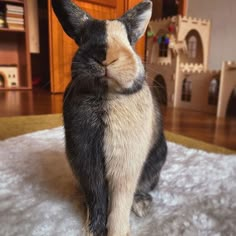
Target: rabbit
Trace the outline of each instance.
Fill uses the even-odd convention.
[[[71,69],[73,78],[67,87],[64,96],[63,115],[67,158],[73,172],[80,185],[85,196],[88,215],[87,235],[100,236],[127,236],[131,235],[129,220],[132,209],[139,217],[147,214],[152,202],[150,191],[154,189],[158,182],[161,169],[165,162],[167,153],[167,145],[163,130],[161,113],[158,106],[146,81],[145,70],[141,59],[136,53],[134,48],[137,41],[145,32],[152,14],[152,2],[148,0],[141,2],[118,19],[108,20],[100,20],[94,19],[70,0],[52,0],[52,5],[55,13],[65,32],[78,44],[79,48],[73,57]]]

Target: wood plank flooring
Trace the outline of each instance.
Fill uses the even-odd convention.
[[[164,119],[164,126],[166,130],[189,137],[234,150],[236,150],[236,117],[223,119],[218,119],[213,115],[205,113],[196,112],[180,109],[175,109],[162,107],[162,111]],[[0,117],[16,116],[23,115],[53,114],[61,112],[62,102],[62,94],[51,94],[47,91],[42,89],[35,89],[32,91],[0,91]]]
[[[164,126],[166,130],[189,137],[203,141],[209,143],[224,147],[234,150],[236,150],[236,118],[217,119],[215,116],[207,113],[196,112],[187,110],[179,109],[167,108],[163,108],[162,111],[164,119]]]

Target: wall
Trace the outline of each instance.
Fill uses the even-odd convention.
[[[38,53],[40,52],[39,37],[39,30],[38,13],[38,4],[37,0],[31,0],[29,1],[28,2],[28,15],[29,21],[28,19],[29,25],[29,37],[30,43],[29,41],[30,47],[30,52],[33,53]]]
[[[236,26],[235,28],[236,20],[236,11],[235,13],[236,5],[236,0],[228,0],[224,1],[220,0],[188,0],[188,8],[187,15],[189,16],[198,17],[206,19],[210,19],[212,22],[212,26],[210,44],[209,67],[211,69],[220,69],[221,67],[222,61],[227,60],[236,60]]]

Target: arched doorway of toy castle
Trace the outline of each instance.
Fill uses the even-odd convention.
[[[226,116],[232,117],[236,117],[236,86],[235,88],[232,92],[230,98],[227,109]]]
[[[200,64],[204,63],[203,52],[203,46],[201,37],[197,30],[191,30],[187,35],[185,39],[186,39],[188,54],[183,59],[184,62],[189,63],[196,63]]]
[[[163,76],[161,75],[157,75],[154,80],[153,83],[153,87],[154,95],[156,96],[158,103],[163,105],[167,105],[167,89],[165,81]]]
[[[210,105],[214,105],[216,106],[218,104],[219,90],[220,83],[218,78],[213,78],[210,83],[208,97],[208,104]]]
[[[0,73],[0,88],[4,88],[5,86],[5,76],[4,75]]]

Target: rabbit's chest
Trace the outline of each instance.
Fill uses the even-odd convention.
[[[107,106],[107,116],[105,121],[106,125],[104,140],[104,144],[107,166],[111,165],[116,166],[123,165],[123,163],[127,163],[127,160],[132,161],[137,159],[141,164],[143,162],[147,155],[150,149],[153,131],[153,125],[154,113],[152,101],[151,96],[148,89],[148,91],[144,91],[140,94],[136,94],[133,96],[129,96],[119,97],[116,99],[110,101]]]

